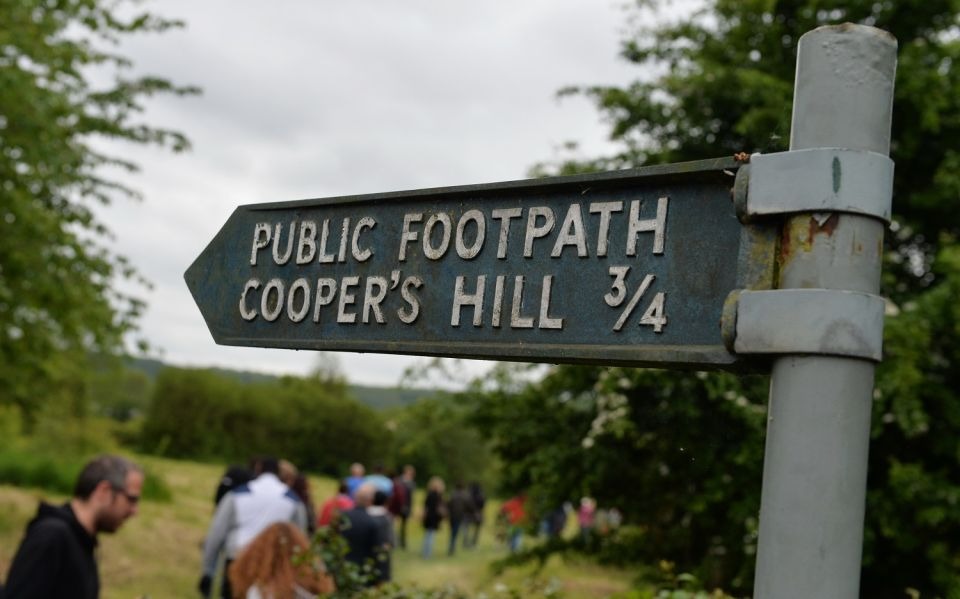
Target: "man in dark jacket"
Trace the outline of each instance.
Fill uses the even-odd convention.
[[[354,508],[341,514],[348,521],[341,530],[341,534],[348,544],[349,550],[344,559],[362,567],[371,566],[370,577],[367,583],[372,586],[379,582],[379,576],[378,563],[381,558],[387,539],[384,538],[381,527],[375,518],[368,513],[368,509],[372,504],[376,488],[372,483],[364,483],[356,490],[354,498],[355,502]]]
[[[458,481],[447,502],[447,506],[450,528],[450,534],[448,550],[448,555],[451,556],[455,554],[456,542],[461,526],[469,515],[473,513],[474,509],[471,496],[462,481]]]
[[[136,514],[144,479],[143,470],[123,457],[106,455],[94,459],[85,466],[76,482],[73,499],[60,507],[41,502],[36,517],[28,524],[25,536],[12,562],[4,591],[4,597],[22,599],[57,599],[68,597],[79,599],[96,599],[99,595],[99,577],[94,556],[98,533],[114,533],[129,518]]]

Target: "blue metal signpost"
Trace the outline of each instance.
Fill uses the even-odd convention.
[[[580,176],[239,207],[184,276],[218,344],[288,348],[360,351],[512,360],[708,368],[770,368],[772,373],[755,590],[757,597],[854,599],[858,594],[874,364],[881,359],[884,302],[878,295],[883,232],[890,217],[893,165],[888,156],[897,41],[870,27],[846,25],[815,30],[802,37],[799,51],[790,152],[750,157],[750,164],[731,158]]]
[[[738,360],[724,343],[720,324],[726,298],[733,290],[771,287],[776,228],[740,224],[730,192],[740,163],[731,158],[601,174],[239,207],[185,275],[216,342],[223,344],[288,348],[361,351],[533,361],[732,367]]]

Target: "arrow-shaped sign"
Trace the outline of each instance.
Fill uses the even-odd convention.
[[[184,276],[216,342],[227,345],[370,352],[548,362],[595,362],[627,364],[729,366],[737,359],[724,347],[719,325],[725,299],[735,289],[769,287],[773,261],[773,234],[739,223],[730,194],[738,164],[731,159],[696,162],[601,174],[244,206],[238,208]]]

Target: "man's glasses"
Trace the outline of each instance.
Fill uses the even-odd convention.
[[[128,493],[125,489],[113,487],[114,492],[121,494],[127,499],[130,504],[135,505],[139,502],[141,496]]]

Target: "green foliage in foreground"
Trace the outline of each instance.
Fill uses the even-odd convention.
[[[93,0],[50,2],[0,1],[0,227],[0,405],[17,405],[28,426],[36,422],[40,406],[65,398],[82,402],[90,354],[115,355],[123,350],[123,336],[133,329],[143,306],[140,300],[114,287],[115,279],[138,281],[136,270],[122,257],[114,254],[103,241],[109,234],[94,212],[96,207],[109,204],[116,197],[136,197],[136,192],[108,178],[107,168],[134,171],[137,166],[119,157],[104,155],[94,144],[103,139],[167,146],[178,152],[189,145],[178,132],[152,127],[138,119],[144,99],[159,93],[183,94],[196,92],[157,77],[132,75],[129,61],[111,48],[121,36],[160,32],[181,24],[119,5],[136,3]],[[107,83],[95,84],[89,76],[95,71]]]
[[[349,549],[347,543],[334,527],[320,527],[311,541],[311,550],[309,555],[294,558],[297,562],[309,561],[317,557],[335,580],[337,590],[331,595],[332,599],[490,599],[500,598],[504,599],[549,598],[559,599],[563,597],[558,580],[525,579],[518,588],[501,583],[496,584],[491,593],[482,592],[474,594],[461,589],[456,580],[437,587],[431,580],[428,587],[417,584],[392,582],[373,587],[377,574],[373,561],[361,566],[344,559]],[[647,599],[645,595],[634,599]]]

